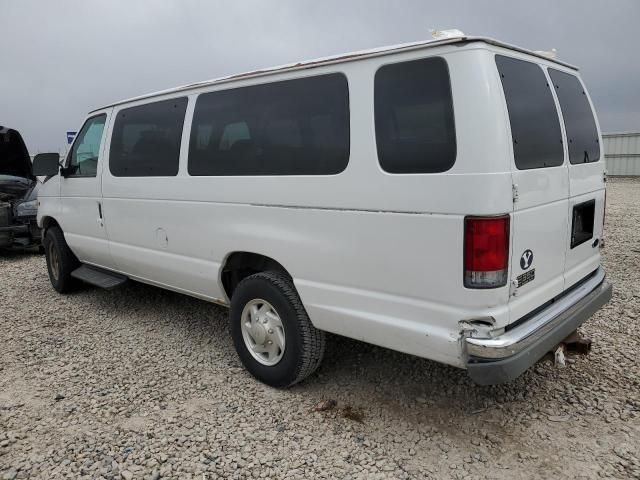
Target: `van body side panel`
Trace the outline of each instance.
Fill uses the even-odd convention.
[[[250,251],[270,257],[282,263],[291,275],[316,328],[459,366],[459,320],[491,315],[506,322],[506,287],[488,292],[464,292],[461,286],[462,256],[453,259],[442,251],[462,251],[462,216],[452,215],[409,214],[274,207],[182,201],[163,201],[109,199],[104,201],[111,215],[122,215],[129,220],[110,230],[112,250],[122,264],[123,273],[163,284],[212,299],[225,298],[217,278],[221,260],[231,251]],[[169,241],[166,249],[144,245],[154,244],[153,225],[164,224]],[[170,223],[160,223],[167,218],[175,219]],[[215,221],[203,222],[206,217]]]
[[[493,316],[501,324],[508,323],[508,287],[485,291],[465,289],[462,284],[463,215],[265,206],[184,200],[114,197],[104,197],[104,207],[110,218],[119,217],[120,221],[111,223],[109,228],[111,250],[121,272],[214,300],[226,298],[218,279],[224,258],[234,251],[255,252],[272,258],[281,263],[291,274],[314,325],[321,329],[459,366],[459,320]],[[476,184],[509,194],[511,180],[503,175],[501,183],[491,179],[492,175],[476,175]],[[188,179],[174,178],[174,182],[191,185],[190,192],[197,190]],[[452,176],[448,183],[453,190],[462,176]],[[157,228],[162,228],[165,236],[157,237]],[[145,192],[137,187],[136,196]],[[399,331],[391,336],[388,329]],[[202,188],[212,188],[204,182]],[[413,340],[407,344],[406,335]]]
[[[299,176],[188,176],[184,134],[179,173],[176,177],[115,178],[106,168],[103,187],[105,213],[113,220],[109,224],[110,248],[121,272],[139,279],[214,300],[226,298],[218,277],[225,258],[234,251],[250,251],[275,259],[289,271],[314,325],[324,330],[462,367],[459,321],[493,316],[497,324],[508,324],[508,286],[487,290],[466,289],[463,285],[463,235],[465,215],[493,215],[511,212],[511,174],[506,157],[507,145],[503,127],[495,121],[503,112],[494,99],[498,92],[492,65],[486,62],[487,52],[474,46],[445,51],[411,52],[389,58],[370,59],[342,66],[349,83],[351,147],[348,169],[337,175]],[[441,54],[446,59],[450,74],[457,135],[457,159],[451,170],[437,174],[389,174],[381,170],[377,157],[374,118],[374,74],[381,65],[427,57]],[[334,72],[333,67],[318,70],[314,75]],[[191,124],[189,103],[185,129]],[[274,75],[274,80],[293,77],[289,75]],[[238,81],[250,85],[258,80]],[[229,86],[216,86],[204,92]]]
[[[196,213],[197,209],[180,202],[161,200],[143,200],[132,198],[108,198],[104,197],[104,207],[110,218],[118,217],[119,221],[111,223],[109,232],[111,252],[117,264],[118,270],[128,275],[187,291],[202,297],[218,300],[225,298],[218,285],[217,273],[220,266],[217,256],[213,256],[210,247],[206,245],[205,235],[213,233],[182,219]]]

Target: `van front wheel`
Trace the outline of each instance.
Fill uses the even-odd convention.
[[[244,366],[252,375],[265,384],[275,387],[285,387],[298,383],[315,371],[322,359],[325,347],[325,333],[315,328],[311,322],[290,279],[281,273],[269,271],[251,275],[240,282],[235,290],[231,301],[230,326],[235,348]]]
[[[71,272],[80,266],[77,258],[69,248],[66,242],[61,229],[57,226],[53,226],[48,229],[45,236],[43,244],[45,250],[47,267],[50,281],[55,290],[61,293],[66,293],[72,290],[76,284],[75,279],[71,277]]]

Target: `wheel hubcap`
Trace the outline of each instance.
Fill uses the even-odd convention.
[[[248,350],[255,359],[260,363],[267,366],[272,366],[276,364],[281,360],[285,350],[285,333],[283,324],[277,312],[271,304],[261,299],[254,299],[247,303],[243,310],[241,320],[242,333],[243,339]]]
[[[55,281],[57,281],[59,277],[59,259],[57,251],[53,242],[50,242],[48,250],[50,266],[51,268],[51,273]]]

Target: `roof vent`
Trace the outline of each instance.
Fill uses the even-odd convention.
[[[535,54],[548,58],[552,59],[556,59],[557,57],[557,50],[554,48],[549,51],[539,50],[534,51]]]
[[[430,31],[431,35],[434,40],[441,40],[453,38],[459,38],[465,36],[464,32],[458,29],[436,30],[431,29]]]

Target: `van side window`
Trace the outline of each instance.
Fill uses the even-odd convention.
[[[109,158],[110,171],[115,177],[165,176],[174,176],[178,174],[180,148],[184,119],[188,101],[186,97],[182,97],[124,109],[117,114],[114,125]]]
[[[445,60],[439,57],[434,57],[382,66],[376,73],[374,84],[375,123],[378,157],[381,167],[388,173],[435,173],[447,171],[453,166],[456,156],[456,136],[449,73]]]
[[[595,119],[585,91],[579,79],[573,75],[553,69],[549,69],[549,74],[555,87],[558,99],[563,116],[568,144],[569,157],[571,164],[578,164],[598,161],[600,157],[600,147]]]
[[[244,140],[251,140],[247,124],[244,122],[239,122],[226,125],[221,138],[218,148],[222,151],[228,151],[232,149],[236,142]]]
[[[201,94],[197,100],[193,117],[188,164],[188,173],[193,176],[250,175],[327,175],[340,173],[346,168],[349,158],[350,142],[349,95],[346,77],[341,74],[325,75],[244,87]]]
[[[534,63],[500,55],[496,55],[495,60],[500,76],[506,101],[511,128],[514,156],[516,167],[521,170],[557,166],[562,165],[564,161],[564,154],[562,144],[562,136],[558,115],[551,91],[548,84],[542,67]]]
[[[69,172],[68,177],[95,177],[97,173],[97,167],[102,137],[107,115],[103,114],[91,118],[87,120],[78,134],[70,153],[70,157],[68,167]]]

